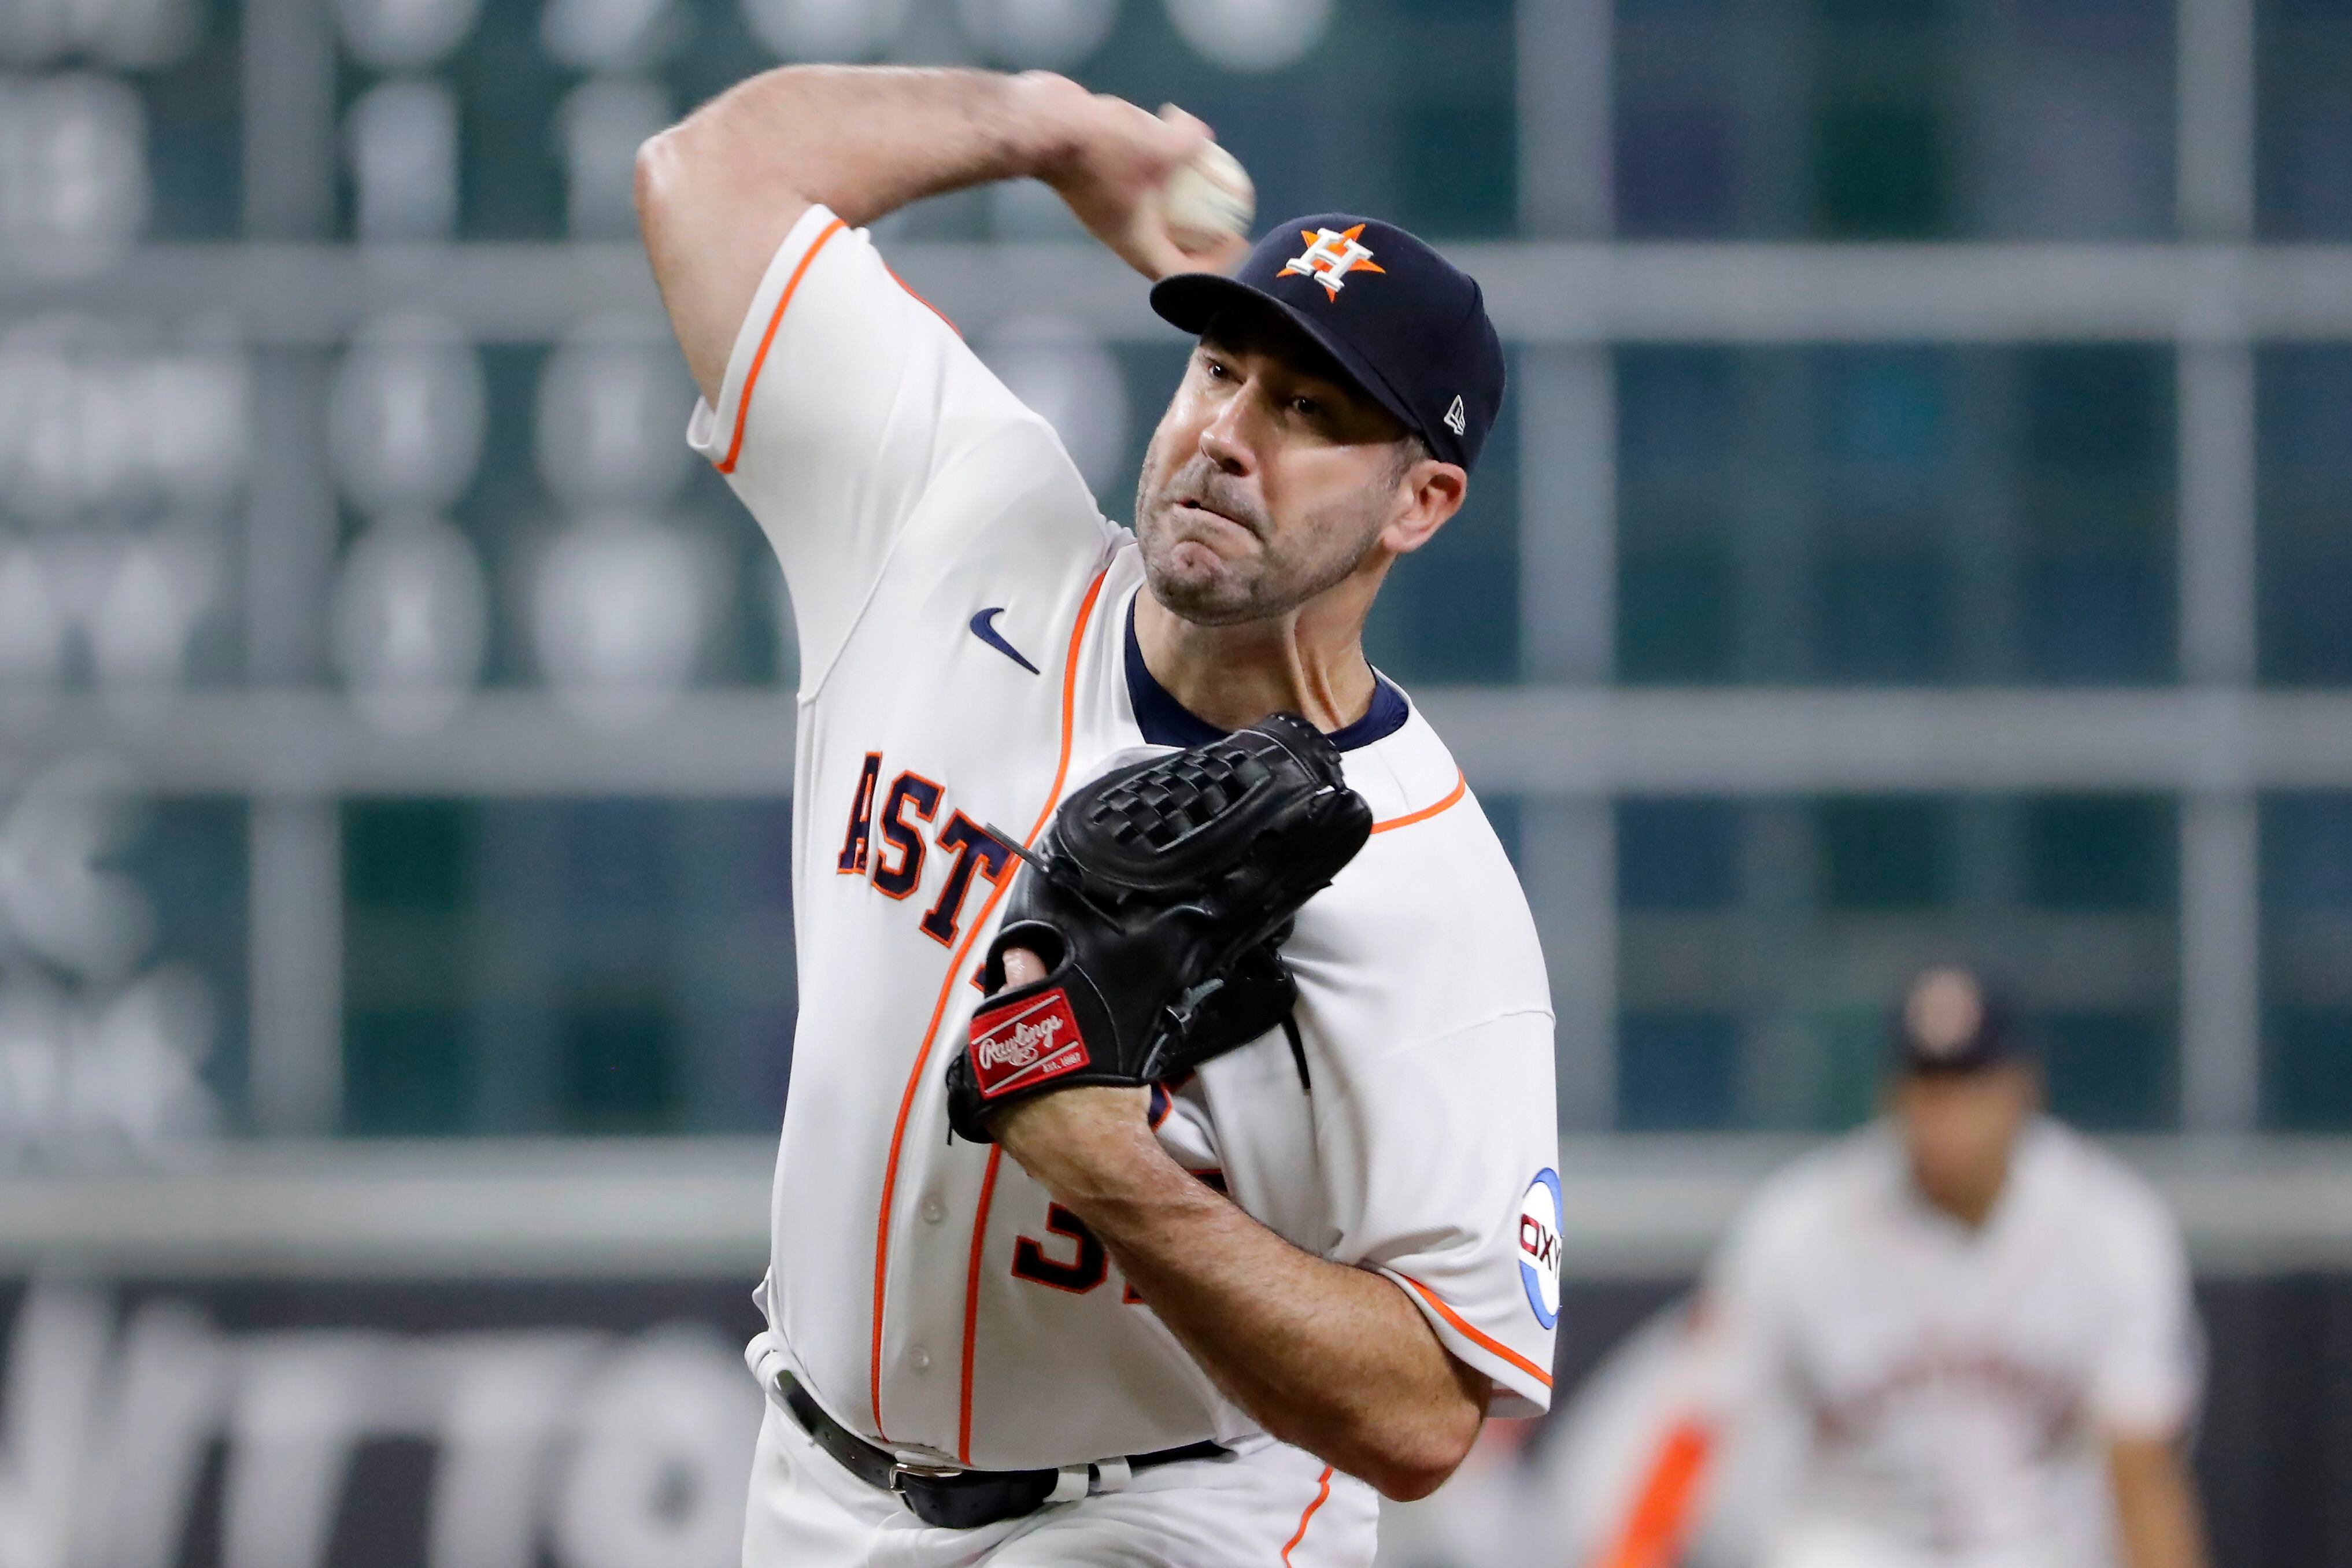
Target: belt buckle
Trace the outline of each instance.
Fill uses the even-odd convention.
[[[908,1464],[893,1460],[888,1479],[888,1489],[892,1493],[903,1496],[906,1490],[904,1483],[908,1479],[925,1480],[941,1479],[965,1474],[965,1470],[959,1467]]]

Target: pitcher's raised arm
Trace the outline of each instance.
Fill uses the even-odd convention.
[[[1007,76],[971,70],[789,66],[750,78],[645,143],[636,161],[636,199],[643,237],[667,308],[691,371],[705,397],[716,405],[737,331],[779,246],[811,206],[822,205],[855,228],[922,197],[1004,179],[1035,177],[1055,187],[1087,228],[1149,277],[1233,259],[1183,255],[1154,223],[1138,221],[1139,208],[1206,140],[1206,127],[1173,109],[1156,115],[1045,72]]]

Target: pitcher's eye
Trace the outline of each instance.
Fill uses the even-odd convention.
[[[1292,399],[1292,406],[1296,412],[1305,417],[1313,418],[1320,416],[1324,411],[1323,406],[1317,399],[1307,396],[1301,396]]]

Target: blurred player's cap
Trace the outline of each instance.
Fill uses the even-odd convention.
[[[1407,230],[1354,215],[1326,214],[1291,219],[1261,239],[1234,276],[1192,272],[1168,277],[1153,286],[1150,301],[1160,315],[1184,331],[1199,333],[1226,307],[1244,299],[1271,304],[1322,345],[1372,398],[1425,439],[1437,458],[1470,470],[1498,412],[1505,390],[1505,359],[1477,283]]]
[[[1923,972],[1909,984],[1894,1022],[1894,1054],[1898,1070],[1910,1074],[1948,1075],[1974,1072],[2007,1062],[2032,1058],[2026,1035],[2013,1014],[1976,973],[1959,966],[1937,966]]]

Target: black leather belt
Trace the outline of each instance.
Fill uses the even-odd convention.
[[[1171,1463],[1218,1457],[1227,1451],[1212,1440],[1070,1469],[987,1471],[903,1464],[891,1452],[868,1443],[831,1418],[788,1372],[776,1371],[774,1384],[786,1410],[821,1448],[866,1484],[897,1495],[924,1523],[952,1529],[971,1529],[1029,1514],[1049,1502],[1086,1496],[1113,1471],[1135,1472]]]

